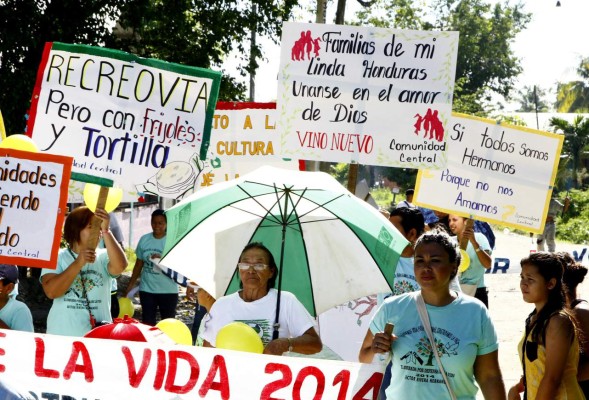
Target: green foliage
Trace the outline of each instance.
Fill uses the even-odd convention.
[[[250,50],[250,35],[253,29],[260,36],[266,36],[277,42],[281,34],[282,22],[288,19],[293,9],[297,4],[297,0],[286,0],[282,2],[276,2],[264,0],[251,0],[245,4],[239,0],[203,0],[199,1],[185,0],[164,1],[160,0],[132,0],[124,7],[119,23],[119,29],[106,42],[107,47],[114,48],[138,54],[143,57],[160,59],[181,64],[205,68],[219,67],[230,52],[236,49],[240,57],[239,72],[243,76],[257,69],[258,64],[249,60],[251,50],[255,60],[263,59],[262,47],[258,44]],[[220,99],[230,101],[245,100],[245,86],[224,73],[221,84]]]
[[[241,55],[240,74],[244,75],[257,68],[257,62],[250,62],[249,36],[253,28],[259,36],[266,36],[275,41],[279,40],[283,21],[288,19],[292,10],[297,4],[297,0],[286,0],[279,2],[263,0],[252,0],[245,3],[239,0],[218,1],[214,0],[44,0],[2,0],[0,4],[0,107],[8,134],[23,133],[26,125],[25,118],[29,105],[45,42],[56,41],[79,44],[100,45],[129,52],[142,56],[203,68],[218,67],[232,50],[237,50]],[[237,82],[235,77],[223,75],[220,96],[220,100],[245,100],[245,85]],[[253,49],[257,60],[264,60],[260,45]],[[118,21],[117,29],[111,30],[112,21]]]
[[[5,0],[0,2],[0,107],[8,134],[23,133],[26,125],[25,118],[29,105],[45,43],[53,41],[98,45],[103,42],[109,33],[108,26],[109,22],[117,18],[119,8],[128,0]]]
[[[565,113],[584,113],[589,112],[589,56],[581,59],[577,69],[577,73],[581,79],[576,81],[562,83],[558,83],[557,88],[557,93],[556,108],[558,112]]]
[[[385,188],[374,188],[370,193],[373,198],[380,207],[387,209],[390,207],[393,200],[393,195],[390,190],[391,189]]]
[[[582,162],[586,157],[585,151],[589,145],[589,120],[578,114],[572,123],[560,118],[554,117],[550,120],[550,124],[556,131],[560,130],[565,136],[562,153],[568,156],[571,164],[570,168],[572,175],[572,184],[575,189],[583,186],[580,174],[583,171]]]
[[[550,108],[548,104],[545,99],[547,93],[544,89],[537,87],[525,86],[517,92],[517,100],[520,104],[519,112],[547,112]]]
[[[571,190],[568,195],[571,200],[571,205],[568,210],[564,215],[557,218],[557,238],[579,244],[587,244],[589,241],[589,192],[578,190]],[[561,192],[558,198],[563,202],[567,192]]]
[[[489,91],[508,97],[516,78],[522,70],[518,59],[512,49],[511,44],[516,35],[524,28],[530,19],[530,15],[522,11],[523,4],[510,5],[509,3],[492,5],[483,0],[437,0],[433,2],[401,0],[378,0],[369,9],[363,10],[356,15],[358,24],[371,26],[407,29],[460,31],[456,75],[456,82],[453,105],[455,111],[481,116],[485,116],[494,105],[490,100]]]

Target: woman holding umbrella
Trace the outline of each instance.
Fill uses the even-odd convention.
[[[295,352],[305,354],[313,354],[319,352],[322,348],[322,343],[314,327],[314,321],[302,304],[298,301],[293,294],[285,291],[281,291],[278,338],[273,340],[273,334],[277,303],[277,290],[273,288],[276,280],[278,269],[270,251],[262,243],[250,243],[245,247],[240,256],[237,266],[242,288],[238,292],[219,298],[213,305],[204,322],[203,343],[204,347],[215,347],[217,334],[221,328],[232,322],[237,321],[243,322],[253,327],[259,334],[264,345],[264,354],[281,355],[286,352]]]
[[[388,298],[378,310],[372,320],[359,353],[359,361],[370,363],[375,354],[393,352],[391,385],[386,389],[387,399],[404,399],[408,398],[425,399],[475,399],[477,391],[476,380],[485,398],[503,400],[507,397],[498,362],[498,338],[487,309],[479,301],[450,289],[450,282],[456,276],[460,262],[460,254],[454,242],[446,233],[432,231],[421,236],[415,243],[414,266],[416,280],[421,287],[419,291]],[[394,325],[394,334],[384,332],[389,323]]]

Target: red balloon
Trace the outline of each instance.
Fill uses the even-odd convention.
[[[93,338],[142,342],[149,342],[161,344],[174,344],[174,341],[170,338],[162,331],[156,327],[143,324],[136,320],[125,315],[123,319],[119,318],[115,318],[113,322],[108,324],[97,327],[87,333],[84,337]]]

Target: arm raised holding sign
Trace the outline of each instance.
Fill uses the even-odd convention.
[[[74,336],[82,336],[94,327],[97,321],[112,321],[110,313],[110,291],[112,280],[124,270],[127,264],[126,256],[108,229],[110,220],[108,213],[102,209],[97,209],[95,214],[84,206],[77,208],[67,216],[64,227],[64,238],[68,244],[67,248],[60,251],[58,258],[58,264],[56,270],[42,269],[41,282],[46,295],[54,301],[47,320],[47,333]],[[98,241],[92,239],[92,218],[100,218],[100,229],[104,238],[106,249],[97,249],[90,246]]]
[[[465,242],[465,250],[470,259],[470,263],[460,276],[460,284],[463,292],[479,299],[488,307],[488,293],[484,281],[484,275],[487,269],[491,268],[492,263],[491,248],[487,239],[482,233],[474,232],[473,223],[468,223],[469,219],[456,215],[449,215],[449,223],[451,231],[456,234],[460,243]]]

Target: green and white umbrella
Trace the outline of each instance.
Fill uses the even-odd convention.
[[[272,252],[279,269],[276,289],[293,292],[313,316],[351,300],[377,293],[390,292],[393,284],[395,268],[400,254],[409,242],[375,209],[352,194],[331,176],[322,172],[304,172],[268,167],[262,167],[237,179],[202,189],[166,211],[168,225],[165,249],[160,263],[184,275],[195,282],[216,298],[239,290],[239,275],[236,266],[243,248],[250,242],[261,242]]]

